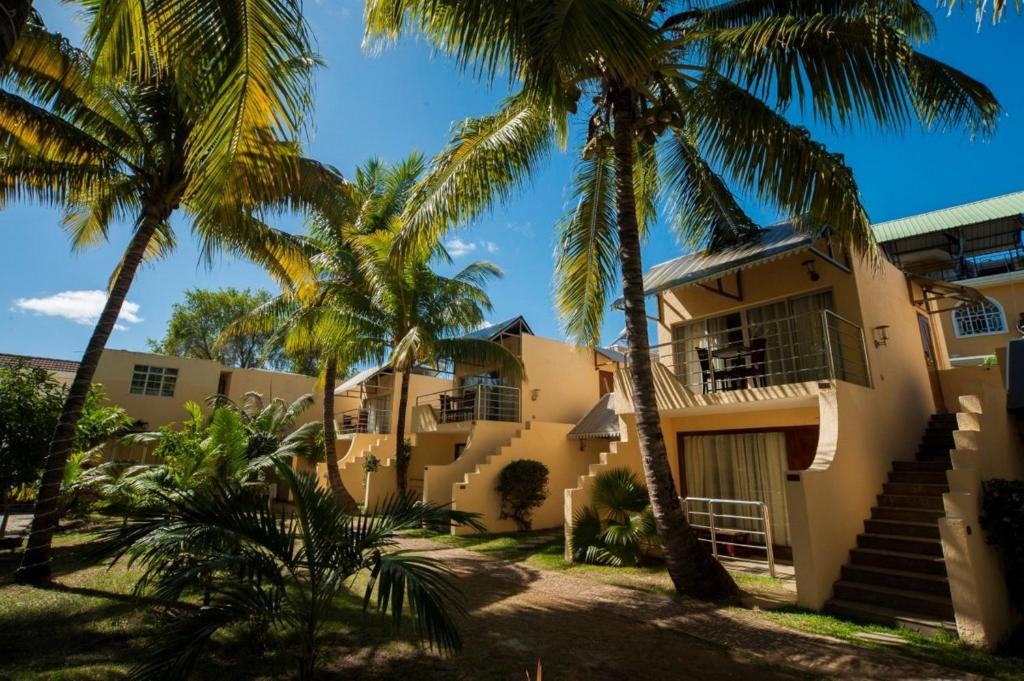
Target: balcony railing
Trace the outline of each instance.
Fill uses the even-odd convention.
[[[520,422],[520,389],[516,387],[493,385],[473,385],[417,396],[416,406],[429,405],[433,411],[438,423],[452,423],[483,420],[490,421]]]
[[[337,415],[336,421],[338,434],[362,434],[366,433],[383,434],[390,432],[390,410],[369,407],[348,410]]]
[[[828,310],[824,310],[781,318],[769,318],[734,328],[708,333],[702,333],[651,348],[652,359],[665,365],[694,392],[705,394],[733,390],[781,385],[820,380],[840,380],[866,386],[872,385],[863,331],[859,326]]]

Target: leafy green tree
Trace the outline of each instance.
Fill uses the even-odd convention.
[[[901,131],[917,118],[924,126],[987,133],[996,123],[1000,108],[986,86],[914,49],[935,35],[933,15],[912,0],[764,0],[708,2],[649,0],[536,0],[482,3],[471,0],[368,0],[366,9],[368,40],[395,40],[406,28],[420,32],[460,64],[490,80],[506,73],[518,88],[497,113],[463,122],[427,177],[414,191],[403,217],[402,251],[431,243],[456,224],[470,221],[522,186],[553,147],[568,144],[572,117],[579,111],[586,134],[573,184],[575,206],[558,227],[556,302],[571,337],[596,344],[608,300],[621,276],[628,343],[627,362],[636,414],[639,448],[670,575],[677,591],[700,598],[737,598],[737,586],[688,525],[673,482],[656,403],[648,335],[640,244],[666,200],[673,231],[692,247],[704,248],[739,242],[757,231],[734,196],[732,186],[793,217],[806,229],[828,224],[838,245],[872,253],[872,232],[850,168],[781,112],[806,112],[821,123],[840,129],[866,124]]]
[[[73,48],[61,37],[30,26],[20,37],[0,71],[0,199],[26,198],[65,209],[65,225],[76,249],[105,240],[114,223],[131,223],[131,239],[110,281],[109,294],[71,386],[47,460],[28,545],[17,577],[24,581],[46,581],[49,576],[49,554],[64,464],[71,450],[75,426],[101,354],[141,262],[170,254],[176,243],[170,216],[184,212],[208,260],[224,249],[238,253],[262,265],[285,286],[308,269],[291,236],[263,225],[254,209],[266,195],[278,197],[300,183],[302,169],[295,142],[309,104],[309,43],[298,3],[291,0],[168,2],[145,0],[132,4],[86,2],[88,53]]]
[[[21,362],[7,366],[0,366],[0,508],[3,514],[0,523],[0,538],[4,535],[8,521],[10,496],[21,486],[34,484],[38,478],[48,449],[49,441],[64,399],[64,386],[45,370]]]
[[[202,609],[167,609],[169,623],[133,673],[133,678],[186,678],[214,634],[227,627],[247,623],[251,630],[282,629],[295,634],[301,644],[293,648],[300,679],[314,679],[322,638],[337,601],[359,577],[365,577],[364,603],[390,615],[398,626],[406,613],[414,620],[416,635],[443,650],[455,650],[462,644],[453,615],[463,609],[449,568],[430,558],[392,550],[400,532],[425,526],[459,524],[481,529],[474,515],[398,497],[361,516],[347,513],[327,490],[319,489],[314,476],[294,473],[286,461],[277,460],[276,473],[288,486],[295,501],[295,518],[279,516],[237,484],[225,482],[166,498],[166,509],[141,514],[124,528],[107,533],[108,549],[119,560],[122,556],[143,571],[137,589],[149,589],[154,597],[173,605],[200,590],[209,595]]]
[[[228,366],[251,368],[266,366],[280,369],[283,363],[280,357],[263,357],[270,338],[261,334],[240,334],[221,341],[221,335],[235,321],[270,299],[270,293],[265,290],[237,289],[230,287],[217,290],[191,289],[185,290],[185,301],[174,304],[164,337],[158,340],[148,339],[148,345],[152,351],[163,354],[217,361]]]
[[[529,531],[532,527],[532,517],[534,509],[539,508],[548,497],[549,469],[541,462],[528,459],[519,459],[508,464],[501,470],[495,490],[499,493],[501,500],[500,518],[505,519],[513,519],[519,531]]]

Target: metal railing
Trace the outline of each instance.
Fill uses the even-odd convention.
[[[652,359],[666,366],[695,393],[706,393],[781,385],[826,379],[838,380],[870,386],[871,378],[864,334],[859,326],[827,309],[783,318],[748,319],[744,325],[696,335],[651,347]]]
[[[336,415],[337,434],[362,434],[367,433],[384,434],[390,432],[390,410],[372,407],[365,407],[348,410]]]
[[[697,497],[681,498],[691,528],[708,530],[709,537],[699,537],[700,541],[710,542],[714,557],[719,560],[752,560],[747,557],[723,555],[719,548],[719,543],[724,535],[728,539],[722,543],[764,553],[771,577],[775,578],[776,574],[771,526],[766,503],[758,501],[703,498]],[[762,538],[763,543],[756,544],[737,540],[742,539],[746,540],[750,536]],[[740,510],[752,509],[753,515],[741,515]],[[690,508],[691,504],[702,505],[703,510],[694,510]],[[694,522],[693,515],[703,518],[702,522]],[[716,513],[716,505],[720,509]]]
[[[440,391],[419,396],[415,399],[417,406],[430,405],[439,423],[451,423],[482,420],[495,421],[516,422],[520,421],[520,389],[516,387],[495,385],[475,385]]]

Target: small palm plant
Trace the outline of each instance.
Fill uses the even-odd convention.
[[[626,468],[616,468],[600,474],[595,479],[593,494],[593,505],[581,508],[574,517],[572,537],[573,559],[579,562],[617,566],[633,566],[641,564],[658,542],[658,536],[652,512],[648,492],[637,474]]]
[[[409,497],[394,497],[367,515],[350,515],[312,475],[295,473],[282,459],[275,460],[276,475],[288,486],[295,501],[295,517],[277,516],[236,482],[221,482],[174,497],[165,496],[166,511],[142,512],[125,530],[110,530],[100,539],[108,555],[143,570],[135,590],[147,591],[170,606],[203,591],[207,595],[200,609],[170,609],[165,631],[133,672],[134,678],[185,678],[213,636],[230,627],[245,626],[258,631],[274,630],[294,633],[301,642],[297,649],[299,679],[313,679],[322,633],[339,597],[345,596],[356,577],[364,577],[363,604],[389,614],[397,628],[406,614],[411,616],[417,636],[443,651],[455,651],[462,643],[454,616],[464,609],[448,568],[429,558],[395,549],[399,532],[427,525],[465,525],[482,530],[476,515],[421,503]]]

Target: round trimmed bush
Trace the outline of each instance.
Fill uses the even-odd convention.
[[[542,463],[534,460],[522,459],[510,463],[501,470],[496,490],[501,494],[501,519],[513,519],[520,531],[531,530],[533,510],[541,506],[548,496],[549,469]]]

